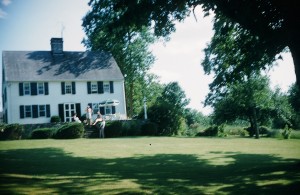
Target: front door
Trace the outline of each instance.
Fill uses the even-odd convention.
[[[72,118],[75,112],[76,112],[76,108],[74,103],[65,103],[64,106],[64,117],[65,115],[64,121],[67,122],[71,122],[72,120]]]

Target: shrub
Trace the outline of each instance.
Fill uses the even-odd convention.
[[[157,125],[156,123],[150,122],[144,122],[146,123],[142,124],[141,129],[141,135],[146,136],[153,136],[157,135],[157,129],[158,131]]]
[[[51,128],[42,128],[38,129],[35,129],[31,134],[31,138],[34,139],[46,139],[51,138],[56,130],[57,129]]]
[[[8,124],[10,125],[6,125],[4,129],[1,129],[0,138],[2,140],[16,140],[21,139],[23,129],[21,125],[17,124]]]
[[[122,124],[122,136],[137,136],[141,135],[141,123],[140,125],[141,121],[139,120],[130,120],[126,121],[123,121]]]
[[[105,136],[108,137],[120,137],[122,134],[122,125],[121,121],[110,121],[108,122],[107,120],[106,124],[104,132],[105,130]]]
[[[52,116],[50,120],[51,123],[57,123],[61,122],[61,118],[58,116]]]
[[[282,133],[283,138],[286,139],[290,139],[292,130],[286,125]]]
[[[259,133],[263,135],[268,135],[270,131],[270,129],[268,127],[264,126],[260,126],[259,129]]]
[[[197,133],[196,136],[217,136],[218,134],[219,127],[216,125],[212,126],[211,126],[207,128],[203,131]]]
[[[59,128],[56,133],[55,133],[53,137],[57,139],[72,139],[79,138],[83,137],[84,131],[84,127],[82,123],[68,123]]]

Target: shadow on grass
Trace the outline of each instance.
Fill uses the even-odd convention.
[[[75,157],[59,149],[53,148],[43,148],[41,149],[27,149],[0,151],[1,166],[0,167],[0,194],[37,194],[41,193],[72,194],[288,194],[286,193],[295,194],[300,192],[300,173],[299,160],[295,159],[284,159],[269,155],[213,152],[209,153],[212,157],[205,159],[200,156],[176,154],[159,154],[152,156],[138,156],[130,158],[101,159],[91,158]],[[221,164],[211,163],[214,161],[218,162],[218,158],[222,158],[231,159],[227,163]],[[224,163],[224,159],[220,161]]]

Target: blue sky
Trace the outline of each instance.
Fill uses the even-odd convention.
[[[89,0],[0,0],[0,51],[7,50],[24,50],[28,51],[35,50],[40,50],[45,51],[50,50],[50,39],[53,37],[59,37],[63,36],[64,44],[64,50],[71,51],[84,51],[86,48],[80,43],[85,36],[81,26],[82,19],[89,9],[87,4]],[[200,8],[196,8],[196,14],[197,22],[193,15],[181,23],[176,24],[177,32],[171,35],[171,40],[165,44],[161,43],[154,44],[151,48],[157,60],[150,71],[160,76],[161,83],[167,83],[176,80],[191,100],[189,107],[196,109],[208,115],[211,111],[211,108],[203,108],[203,102],[208,91],[208,85],[212,80],[212,76],[205,75],[200,64],[204,56],[203,50],[213,34],[212,27],[212,17],[207,17],[203,19],[203,14]],[[289,85],[295,82],[295,77],[292,59],[290,53],[283,55],[284,61],[279,61],[278,66],[270,71],[272,86],[279,85],[285,92]],[[2,63],[2,54],[0,60]]]

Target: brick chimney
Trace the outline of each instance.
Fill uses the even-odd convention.
[[[63,39],[61,38],[51,38],[51,51],[53,55],[62,55],[63,53]]]

